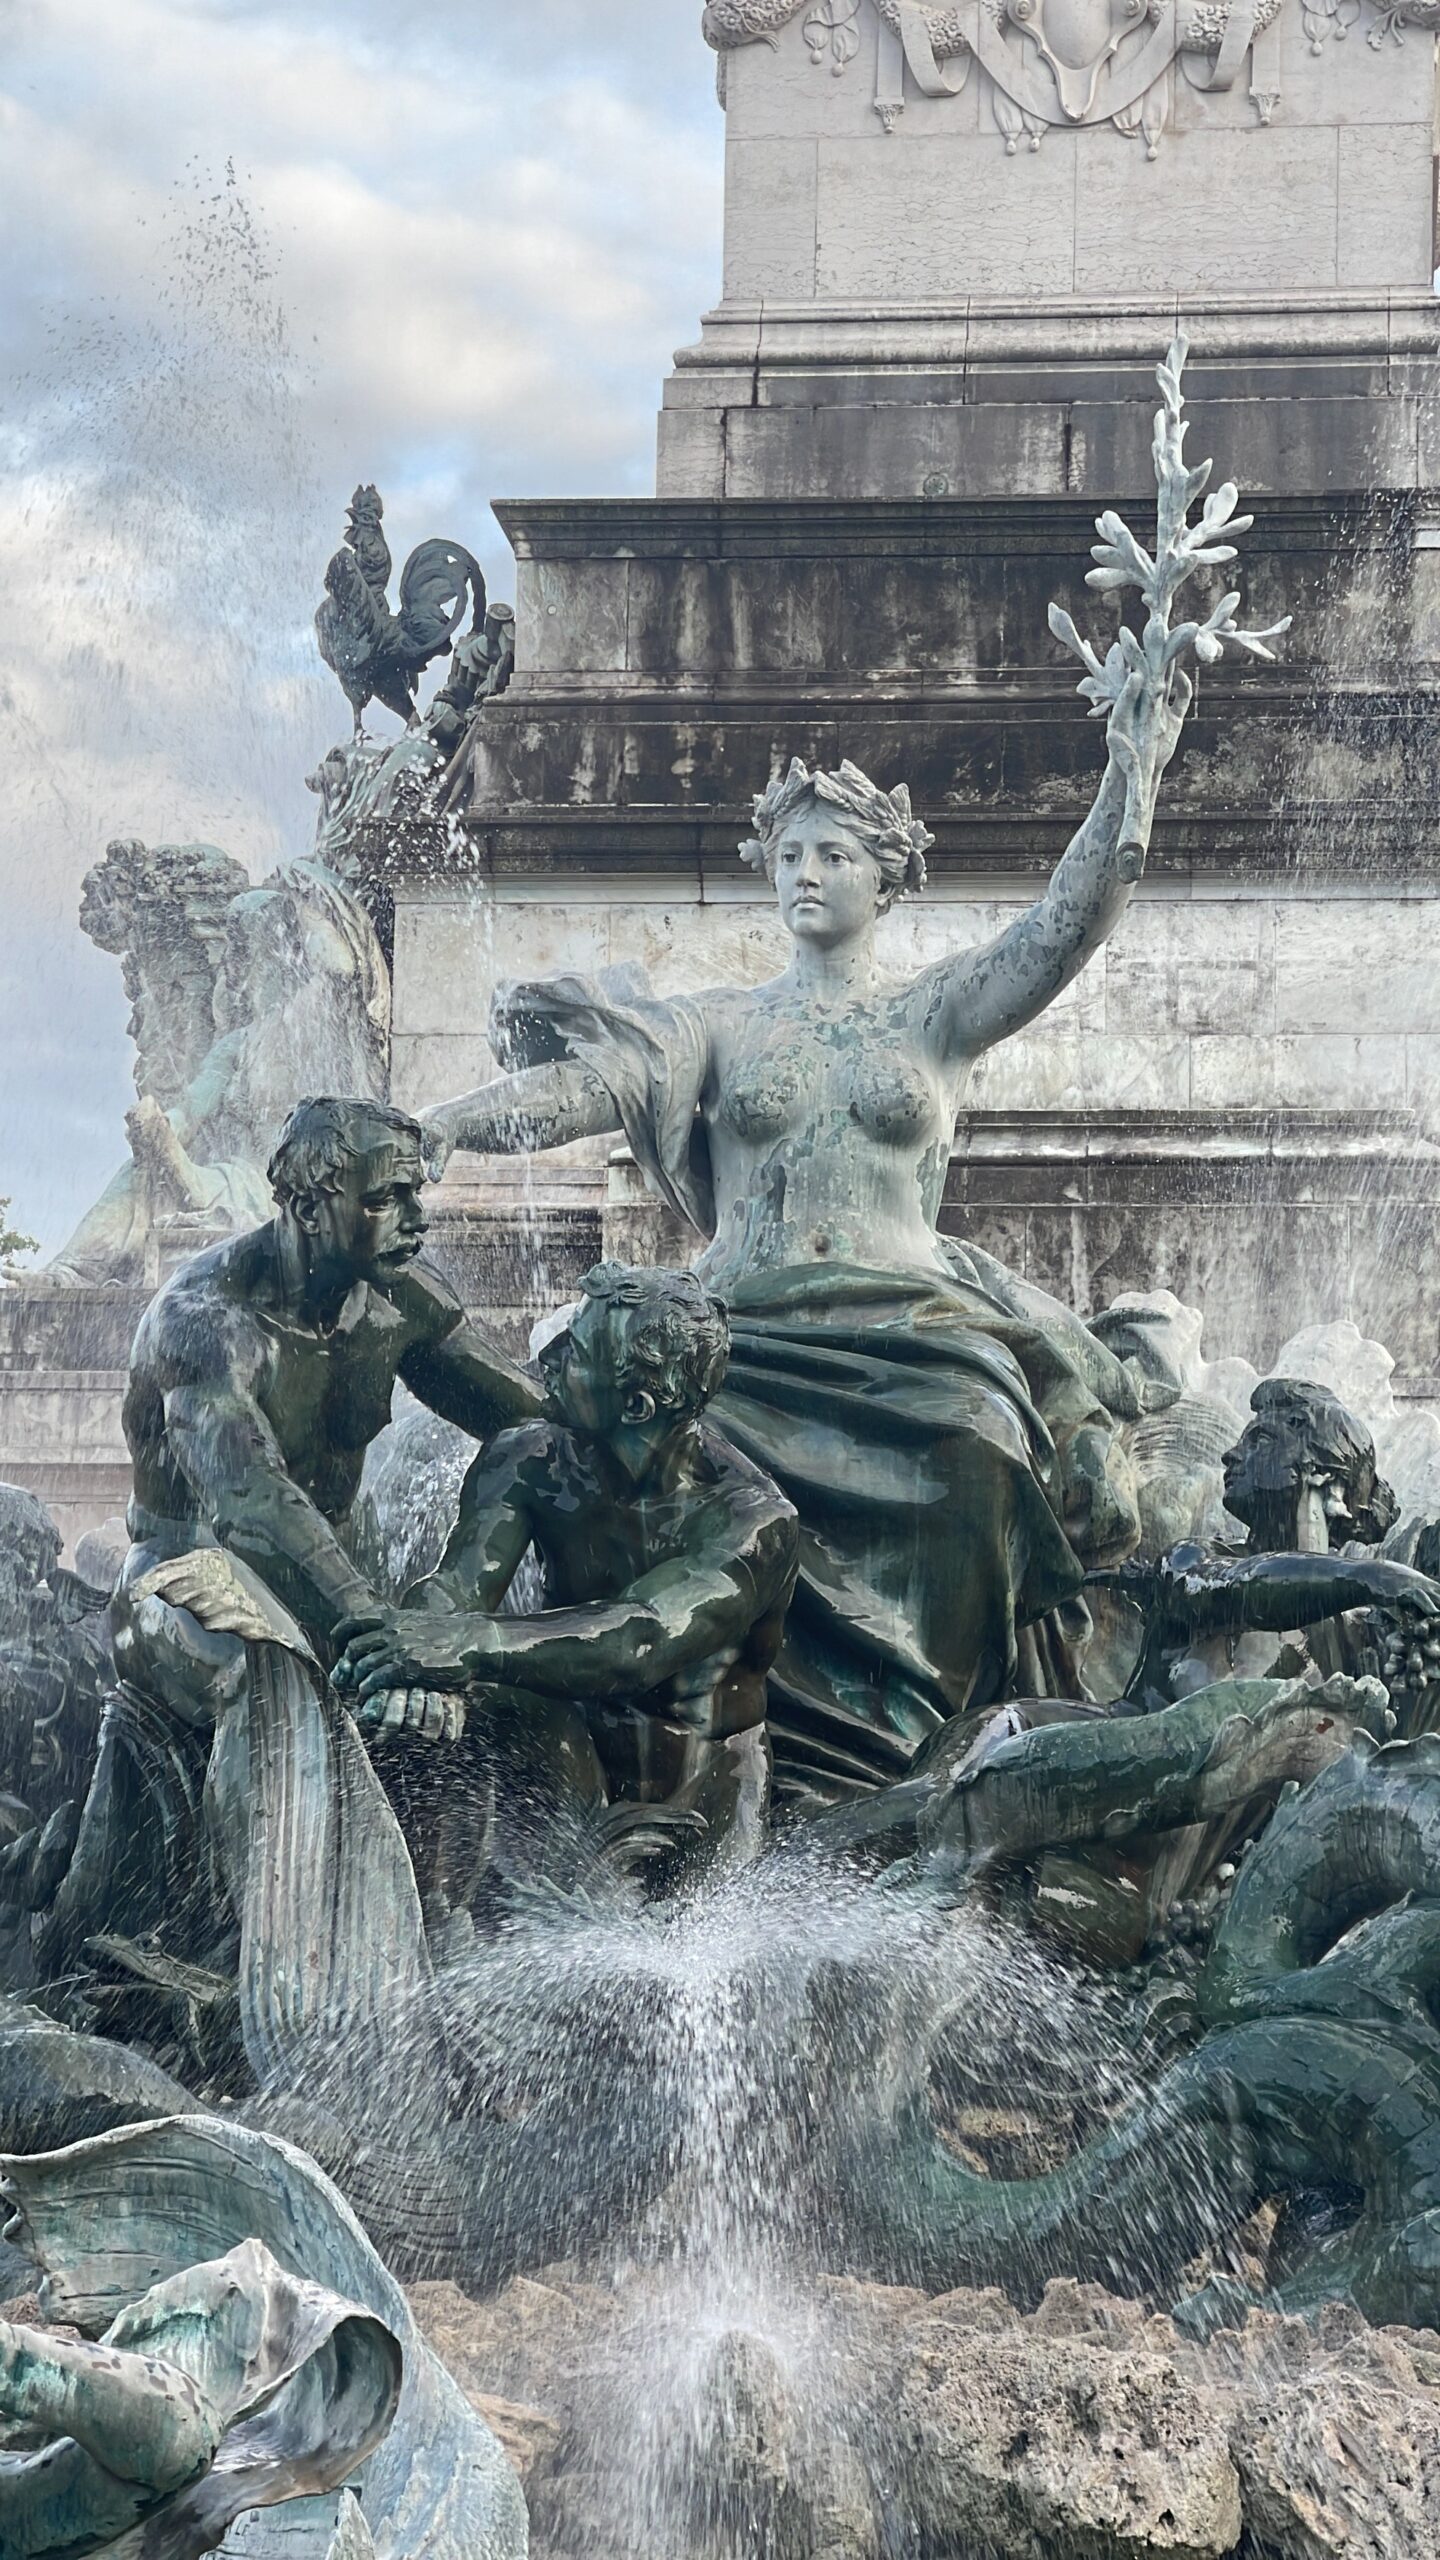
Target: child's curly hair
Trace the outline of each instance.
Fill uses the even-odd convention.
[[[617,1349],[624,1376],[649,1390],[662,1411],[700,1412],[722,1383],[731,1350],[726,1306],[706,1290],[693,1272],[625,1266],[605,1261],[591,1270],[580,1283],[583,1297],[612,1309],[620,1318]]]

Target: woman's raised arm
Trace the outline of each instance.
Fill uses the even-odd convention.
[[[1107,767],[1093,806],[1056,869],[1043,896],[989,945],[939,964],[922,979],[925,1027],[949,1057],[975,1054],[1023,1027],[1052,1003],[1114,930],[1144,869],[1161,778],[1175,751],[1192,694],[1189,678],[1177,668],[1161,685],[1140,672],[1129,677],[1109,719]]]
[[[1288,618],[1262,632],[1238,626],[1239,591],[1227,591],[1201,619],[1173,620],[1178,598],[1197,572],[1227,565],[1237,557],[1234,540],[1253,520],[1237,514],[1238,492],[1230,482],[1206,497],[1198,522],[1190,511],[1208,486],[1211,464],[1186,464],[1183,373],[1188,347],[1181,331],[1156,375],[1163,402],[1155,418],[1156,542],[1153,556],[1113,509],[1100,515],[1087,585],[1114,598],[1135,588],[1147,610],[1142,633],[1122,620],[1104,661],[1062,607],[1050,606],[1050,628],[1087,670],[1078,689],[1108,721],[1108,765],[1094,806],[1056,870],[1044,896],[987,948],[932,970],[917,986],[925,1028],[951,1057],[971,1055],[1024,1026],[1051,1002],[1106,939],[1126,908],[1148,851],[1159,783],[1175,751],[1194,692],[1183,659],[1213,667],[1230,647],[1266,662],[1274,656],[1268,644],[1290,626]]]
[[[622,1124],[614,1098],[594,1070],[573,1060],[560,1060],[497,1079],[466,1096],[456,1098],[421,1114],[428,1174],[437,1181],[456,1148],[489,1155],[542,1152],[588,1137],[618,1133]]]

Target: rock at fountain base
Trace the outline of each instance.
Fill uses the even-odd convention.
[[[472,2390],[467,2393],[473,2408],[494,2434],[527,2494],[534,2483],[552,2470],[564,2439],[559,2422],[543,2409]]]
[[[1262,2312],[1201,2348],[1142,2305],[1072,2281],[1051,2283],[1037,2312],[1022,2316],[995,2289],[936,2297],[849,2279],[822,2279],[815,2310],[826,2344],[824,2406],[808,2414],[829,2448],[826,2467],[800,2462],[809,2506],[776,2508],[791,2539],[772,2542],[782,2560],[866,2560],[877,2550],[875,2508],[903,2524],[905,2548],[932,2560],[1263,2560],[1425,2560],[1440,2547],[1440,2338],[1372,2328],[1343,2306],[1328,2305],[1314,2325]],[[634,2275],[612,2288],[555,2270],[473,2303],[453,2285],[419,2285],[412,2296],[421,2326],[504,2441],[533,2498],[535,2560],[612,2560],[616,2484],[606,2469],[605,2384],[626,2329],[656,2312],[656,2278]],[[740,2456],[792,2438],[796,2393],[776,2371],[727,2432]],[[701,2539],[683,2543],[684,2560],[773,2546]],[[774,2364],[762,2347],[749,2368],[752,2384]],[[773,2488],[776,2463],[767,2452],[757,2466]]]
[[[1174,2356],[1140,2341],[1100,2351],[1087,2339],[1045,2339],[1017,2331],[1009,2337],[957,2328],[943,2315],[925,2324],[902,2379],[896,2423],[915,2510],[934,2548],[1042,2560],[1063,2549],[1069,2560],[1120,2560],[1144,2554],[1174,2560],[1219,2560],[1238,2545],[1243,2522],[1239,2479],[1230,2449],[1229,2412],[1184,2376]]]

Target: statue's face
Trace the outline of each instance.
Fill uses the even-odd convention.
[[[625,1390],[618,1366],[609,1309],[602,1303],[586,1298],[568,1326],[545,1347],[539,1358],[550,1409],[565,1426],[601,1439],[612,1435],[625,1420]]]
[[[1281,1501],[1293,1496],[1299,1487],[1302,1457],[1295,1435],[1281,1420],[1262,1414],[1250,1421],[1237,1444],[1226,1453],[1222,1461],[1226,1506],[1237,1517],[1246,1520],[1261,1503]]]
[[[858,830],[839,812],[818,799],[801,810],[783,829],[773,854],[773,875],[782,918],[793,937],[826,948],[854,940],[872,925],[880,907],[882,882],[879,864]]]
[[[401,1275],[422,1248],[427,1223],[421,1193],[424,1176],[418,1145],[398,1134],[351,1160],[339,1189],[297,1205],[296,1213],[323,1260],[379,1287]]]
[[[1284,1515],[1303,1492],[1319,1494],[1333,1544],[1354,1533],[1345,1480],[1317,1451],[1299,1418],[1283,1413],[1257,1415],[1222,1461],[1226,1508],[1250,1528],[1262,1529]]]

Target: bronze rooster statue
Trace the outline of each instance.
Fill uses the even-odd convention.
[[[441,538],[424,541],[412,551],[401,573],[399,612],[391,610],[387,592],[393,561],[383,528],[383,502],[374,484],[358,487],[350,503],[345,538],[325,573],[326,596],[314,617],[320,653],[337,677],[351,705],[358,737],[368,703],[376,699],[411,726],[417,720],[417,683],[424,668],[451,645],[471,601],[471,631],[480,629],[486,611],[486,583],[478,563],[465,547]]]

